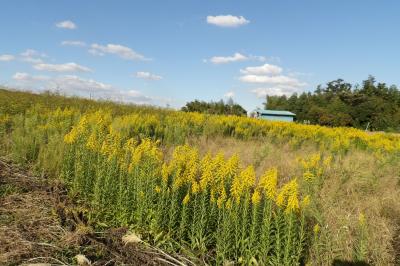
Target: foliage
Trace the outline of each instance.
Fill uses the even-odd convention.
[[[349,126],[363,129],[367,128],[371,130],[400,131],[400,91],[394,86],[389,87],[384,83],[376,83],[375,78],[370,76],[367,80],[363,81],[361,86],[353,86],[340,79],[327,83],[326,87],[319,86],[313,93],[303,93],[299,95],[295,94],[289,97],[285,96],[268,96],[265,105],[266,109],[287,110],[296,113],[298,122],[310,121],[310,123],[328,126]]]
[[[322,206],[334,206],[339,199],[328,201],[322,200],[326,187],[324,182],[329,174],[341,182],[347,182],[345,167],[331,171],[332,161],[337,160],[339,166],[342,158],[352,151],[368,151],[379,164],[378,173],[385,170],[390,158],[398,158],[400,147],[399,135],[381,133],[371,134],[360,130],[348,128],[332,128],[291,123],[264,121],[246,117],[226,116],[180,112],[143,106],[128,106],[112,103],[88,101],[75,98],[66,98],[56,95],[38,95],[0,91],[0,95],[7,95],[8,100],[0,99],[6,107],[0,111],[0,141],[2,153],[9,154],[17,161],[31,165],[53,177],[61,177],[67,185],[69,196],[81,203],[91,225],[98,228],[118,226],[128,226],[135,232],[140,233],[144,241],[168,251],[188,254],[206,263],[220,265],[233,263],[246,264],[297,265],[312,261],[316,265],[326,264],[337,257],[349,254],[356,260],[378,261],[372,256],[369,221],[362,215],[353,229],[345,227],[349,235],[353,234],[355,240],[336,243],[330,239],[340,236],[342,227],[335,231],[328,224]],[[211,137],[221,136],[245,140],[268,140],[280,147],[287,145],[302,152],[304,147],[314,147],[318,152],[308,156],[304,154],[296,160],[297,171],[289,174],[273,164],[257,174],[254,166],[241,163],[238,154],[226,158],[221,151],[215,154],[199,152],[196,147],[187,144],[188,137]],[[348,243],[350,252],[343,252],[342,243]],[[371,189],[373,184],[364,187],[355,187],[354,190]],[[335,195],[341,192],[339,188],[333,187]],[[353,187],[347,189],[342,193],[352,193]],[[21,104],[31,102],[30,106]]]
[[[196,101],[188,102],[181,110],[185,112],[195,112],[211,114],[228,115],[246,116],[247,112],[243,107],[236,103],[234,103],[232,99],[229,99],[227,103],[224,103],[222,99],[218,102],[209,102],[194,100]]]

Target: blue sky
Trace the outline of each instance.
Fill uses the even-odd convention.
[[[26,1],[14,0],[0,2],[0,31],[3,37],[0,43],[0,83],[11,87],[34,90],[57,89],[64,93],[96,98],[104,98],[165,106],[181,107],[188,101],[195,99],[215,101],[231,97],[249,111],[262,104],[266,94],[277,95],[314,90],[316,86],[338,78],[354,83],[363,81],[370,73],[380,81],[400,86],[400,28],[400,1],[345,0],[325,1],[206,1],[117,1]]]

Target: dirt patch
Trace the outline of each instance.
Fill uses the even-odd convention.
[[[91,265],[184,265],[161,251],[139,244],[124,244],[121,239],[127,232],[127,228],[116,228],[101,232],[96,232],[88,226],[84,222],[75,210],[77,206],[72,206],[68,201],[65,188],[58,182],[35,176],[28,171],[3,159],[0,159],[0,265],[17,265],[33,263],[47,263],[53,265],[65,265],[76,264],[75,255],[82,254],[91,261]]]

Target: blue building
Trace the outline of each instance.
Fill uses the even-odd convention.
[[[296,115],[296,114],[293,113],[288,111],[268,110],[265,110],[257,109],[254,112],[256,118],[268,120],[277,121],[293,122]]]

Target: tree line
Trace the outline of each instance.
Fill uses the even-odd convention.
[[[267,96],[264,105],[266,109],[279,110],[287,110],[296,114],[297,121],[328,126],[348,126],[365,129],[367,128],[371,130],[400,131],[400,92],[396,86],[389,86],[384,83],[377,82],[373,76],[370,76],[360,84],[353,85],[340,79],[329,82],[324,86],[319,85],[314,92],[306,92],[289,96]]]
[[[246,116],[247,112],[243,107],[236,103],[235,104],[231,98],[225,103],[223,100],[221,100],[217,102],[208,102],[196,100],[189,102],[183,107],[181,109],[182,111],[189,112],[195,112],[213,114],[229,115]]]

